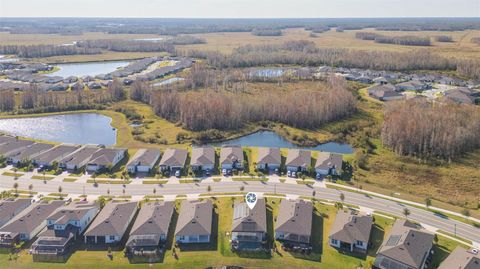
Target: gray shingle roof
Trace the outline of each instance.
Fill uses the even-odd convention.
[[[345,212],[341,209],[337,214],[329,236],[333,239],[353,244],[358,240],[364,242],[368,242],[373,222],[373,218],[371,216],[361,215],[356,215],[351,212]]]
[[[232,164],[236,162],[241,163],[243,163],[244,158],[243,153],[243,149],[239,146],[234,145],[230,146],[225,146],[221,148],[220,155],[220,163],[223,164]]]
[[[185,164],[188,153],[188,151],[183,149],[172,149],[168,148],[164,153],[159,164],[159,165],[164,166],[168,166],[183,167]]]
[[[160,156],[160,151],[155,149],[141,149],[136,152],[136,153],[132,159],[128,162],[127,166],[138,166],[136,165],[143,166],[149,166],[153,167],[158,160]]]
[[[102,148],[94,153],[88,163],[90,164],[94,164],[102,166],[105,166],[112,165],[115,157],[116,157],[119,152],[124,152],[125,154],[126,150],[125,149],[107,148]]]
[[[315,168],[322,169],[326,170],[332,168],[340,169],[342,168],[343,156],[340,154],[331,153],[327,152],[319,152],[317,158]]]
[[[19,214],[24,209],[29,205],[31,204],[31,199],[6,199],[0,201],[0,227],[4,224],[11,220],[11,219]]]
[[[151,202],[143,204],[131,230],[130,235],[140,235],[163,234],[167,234],[174,208],[174,202]]]
[[[475,254],[460,247],[457,247],[440,265],[437,269],[480,269],[480,258],[479,254]]]
[[[59,162],[64,163],[66,164],[64,165],[72,165],[77,166],[89,160],[93,155],[93,154],[99,150],[99,148],[86,146],[78,150],[72,154],[64,158]]]
[[[313,206],[311,202],[306,201],[302,200],[296,201],[291,200],[283,199],[280,204],[275,230],[286,233],[292,233],[296,234],[310,237],[312,229],[312,222]]]
[[[265,199],[258,199],[253,209],[250,209],[245,202],[235,202],[234,209],[232,227],[232,232],[267,232],[266,213],[266,208]]]
[[[311,165],[311,152],[306,150],[296,149],[289,149],[286,161],[286,166],[296,166],[307,167]]]
[[[22,214],[18,215],[18,218],[15,218],[0,229],[0,232],[19,233],[29,234],[34,231],[37,227],[43,223],[46,225],[46,218],[60,206],[64,205],[64,201],[56,200],[52,201],[42,201],[33,204],[22,212]]]
[[[412,267],[413,268],[421,268],[423,259],[428,253],[432,246],[434,235],[426,231],[418,229],[416,225],[406,220],[397,220],[394,224],[387,240],[384,241],[378,252],[378,254],[389,258]]]
[[[12,151],[16,151],[20,149],[23,149],[35,143],[32,141],[22,140],[18,140],[14,139],[16,140],[9,140],[5,143],[4,144],[0,144],[0,155],[4,155],[5,156],[12,152]]]
[[[60,145],[58,146],[53,148],[36,156],[35,161],[39,163],[50,163],[56,161],[58,161],[64,158],[74,152],[79,148],[78,146],[66,145]]]
[[[279,148],[265,148],[263,147],[258,149],[258,153],[257,164],[276,164],[280,165],[281,163],[281,156]]]
[[[104,207],[89,227],[85,233],[85,236],[101,236],[110,235],[123,236],[123,228],[126,226],[137,209],[137,202],[110,202]]]
[[[190,164],[193,165],[199,166],[206,165],[213,165],[215,162],[215,151],[213,147],[201,147],[197,148],[192,148],[192,153],[191,160]]]
[[[176,236],[203,235],[209,235],[211,234],[213,207],[211,200],[199,201],[190,201],[186,200],[182,202],[181,209],[178,219],[176,229]]]
[[[89,211],[95,208],[99,211],[99,205],[93,202],[81,201],[77,201],[69,204],[65,206],[59,207],[56,211],[46,218],[48,220],[52,220],[59,224],[64,224],[71,220],[73,221],[77,220],[78,221],[82,219]]]
[[[14,158],[20,160],[30,160],[34,157],[44,152],[53,148],[53,145],[40,143],[36,143],[24,148],[20,149],[8,155],[7,157],[12,158]]]

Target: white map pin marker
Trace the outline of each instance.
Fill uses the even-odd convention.
[[[255,206],[257,202],[257,195],[254,193],[251,192],[247,193],[245,197],[245,201],[250,209],[253,209]]]

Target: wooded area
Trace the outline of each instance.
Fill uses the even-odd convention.
[[[0,45],[0,54],[14,54],[20,57],[29,58],[46,57],[64,55],[90,54],[97,54],[101,53],[101,50],[97,48],[85,48],[79,47],[72,45],[66,46],[44,45],[27,45],[29,46],[21,45]]]
[[[435,158],[441,158],[449,161],[464,153],[480,147],[480,111],[477,106],[469,105],[460,105],[452,103],[435,103],[425,100],[408,100],[410,101],[398,102],[389,104],[385,111],[385,117],[382,132],[382,142],[386,145],[394,150],[397,154],[413,156],[424,159]]]
[[[150,103],[158,115],[173,122],[180,122],[188,129],[196,131],[215,129],[225,130],[230,129],[238,129],[248,122],[273,121],[300,128],[316,128],[329,121],[340,119],[349,115],[355,111],[355,98],[346,88],[345,80],[332,77],[326,86],[319,84],[317,88],[285,92],[281,91],[272,91],[264,92],[260,95],[238,95],[222,90],[217,91],[211,90],[205,90],[182,92],[171,90],[152,91],[150,99]]]

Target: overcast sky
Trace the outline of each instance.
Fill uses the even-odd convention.
[[[480,17],[480,0],[0,0],[0,17],[147,17],[170,18],[312,18],[377,17]]]

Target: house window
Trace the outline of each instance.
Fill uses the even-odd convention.
[[[284,238],[284,234],[283,233],[279,233],[281,234],[278,234],[278,238],[280,239],[283,239]]]
[[[338,240],[332,239],[331,238],[331,243],[334,245],[338,245]]]
[[[179,240],[182,241],[186,240],[185,239],[185,236],[179,236]]]
[[[112,236],[109,236],[110,241],[115,241],[115,236],[111,235]]]
[[[363,246],[363,242],[362,241],[358,241],[357,239],[356,244],[358,246]]]

